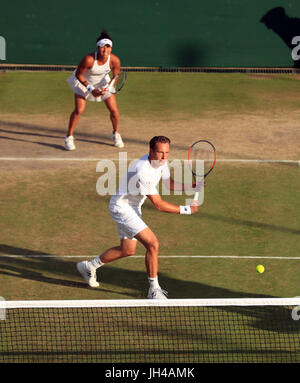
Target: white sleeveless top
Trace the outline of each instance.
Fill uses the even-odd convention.
[[[95,60],[92,68],[87,70],[84,74],[84,76],[88,83],[92,85],[96,88],[103,88],[109,83],[110,79],[109,73],[111,72],[110,65],[110,55],[104,65],[98,65],[97,60],[97,52],[95,52]],[[85,98],[86,100],[91,101],[101,102],[111,96],[111,93],[107,92],[104,96],[95,97],[87,91],[86,87],[77,79],[76,75],[77,67],[73,72],[71,76],[67,80],[67,81],[71,88],[73,92]]]
[[[95,52],[95,58],[94,62],[93,67],[87,70],[84,74],[84,76],[88,82],[90,84],[95,86],[96,85],[103,84],[104,82],[104,77],[106,80],[106,82],[110,82],[108,81],[110,80],[108,75],[111,70],[110,67],[110,55],[108,58],[105,64],[103,65],[99,65],[97,61],[97,52]]]

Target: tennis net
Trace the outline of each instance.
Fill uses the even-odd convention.
[[[42,301],[0,301],[0,362],[57,362],[148,363],[208,363],[212,362],[231,363],[281,363],[300,362],[300,298],[274,298],[260,299],[198,299],[184,300],[180,299],[160,300],[124,300]]]

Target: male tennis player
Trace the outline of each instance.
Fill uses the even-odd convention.
[[[75,148],[73,133],[78,122],[85,109],[87,100],[99,102],[104,101],[110,113],[110,117],[113,129],[112,138],[115,146],[120,148],[125,147],[119,132],[119,124],[120,116],[115,95],[109,92],[104,90],[110,80],[109,71],[115,76],[120,72],[120,59],[115,55],[111,53],[113,44],[111,37],[104,31],[97,40],[97,51],[86,55],[81,61],[77,68],[67,80],[75,95],[75,108],[70,117],[67,135],[65,139],[65,150],[74,150]]]
[[[191,214],[198,211],[198,206],[178,206],[163,200],[158,192],[157,187],[161,179],[167,181],[171,190],[178,190],[178,184],[170,178],[170,173],[167,161],[169,155],[170,145],[170,140],[164,136],[154,136],[149,143],[150,149],[149,154],[145,155],[135,162],[129,167],[126,175],[122,181],[116,194],[111,197],[109,206],[111,217],[117,224],[120,240],[120,245],[109,249],[99,256],[89,262],[84,261],[77,264],[77,269],[91,288],[100,286],[96,279],[96,269],[106,264],[121,258],[135,254],[137,243],[137,239],[146,249],[146,255],[145,260],[148,277],[150,285],[148,295],[148,299],[166,299],[167,292],[161,289],[158,280],[158,257],[159,243],[156,236],[142,219],[141,207],[147,197],[158,211],[169,213],[182,214]],[[185,187],[180,183],[180,191]]]

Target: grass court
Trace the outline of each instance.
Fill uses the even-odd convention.
[[[150,202],[146,202],[143,209],[144,220],[156,234],[160,242],[159,280],[162,287],[169,291],[169,298],[290,297],[299,296],[299,277],[300,219],[299,198],[300,182],[298,160],[300,160],[299,105],[300,81],[296,75],[209,74],[197,73],[151,73],[129,72],[126,85],[117,97],[121,116],[120,130],[125,144],[125,149],[116,149],[109,138],[111,127],[105,104],[89,103],[74,133],[77,151],[67,153],[63,147],[69,116],[73,107],[73,95],[66,82],[68,72],[3,72],[0,76],[0,146],[1,188],[0,295],[7,300],[88,299],[140,299],[146,296],[148,285],[144,262],[144,248],[138,244],[136,257],[121,260],[106,266],[97,273],[101,288],[88,289],[74,267],[76,262],[96,256],[108,248],[118,244],[117,230],[109,215],[108,206],[109,196],[100,197],[96,192],[96,181],[102,175],[96,172],[97,160],[108,159],[118,160],[119,151],[126,151],[129,159],[138,158],[147,153],[149,138],[159,134],[167,135],[172,142],[170,159],[186,159],[188,146],[199,138],[210,139],[217,147],[218,158],[215,170],[207,179],[204,202],[197,215],[189,216],[169,215],[155,211]],[[171,195],[164,198],[175,204],[184,204],[185,196]],[[265,265],[265,273],[261,275],[256,272],[256,264]]]

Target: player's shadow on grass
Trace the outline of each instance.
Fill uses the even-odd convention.
[[[35,144],[48,147],[54,148],[60,150],[65,150],[63,146],[59,145],[46,143],[37,141],[27,140],[18,138],[14,138],[0,135],[0,140],[4,140],[15,141],[19,142]]]
[[[55,284],[60,287],[59,294],[63,297],[63,288],[86,288],[88,299],[89,293],[86,283],[80,282],[81,278],[75,270],[75,262],[66,261],[58,258],[51,258],[39,257],[48,254],[6,245],[0,245],[0,253],[13,255],[17,258],[11,258],[0,255],[0,275],[5,275],[6,277],[26,279],[39,282],[37,289],[41,287],[40,283]],[[237,306],[231,305],[206,309],[212,321],[219,320],[227,320],[232,324],[231,314],[235,315],[236,326],[240,326],[244,323],[250,327],[285,334],[300,334],[300,324],[291,319],[291,309],[279,306]],[[167,275],[161,271],[160,276],[160,283],[170,291],[170,298],[182,299],[205,298],[261,298],[265,296],[240,292],[196,282],[187,281]],[[126,298],[125,289],[136,290],[135,299],[144,299],[147,292],[148,286],[145,271],[135,271],[107,265],[100,272],[100,283],[119,287]],[[1,294],[5,297],[5,286],[1,286]],[[99,287],[99,296],[102,291],[102,299],[103,299],[103,288]],[[31,256],[37,258],[25,258],[24,255]],[[17,300],[17,290],[13,299]],[[111,290],[104,290],[107,294]],[[107,300],[111,298],[108,294]],[[220,312],[225,313],[220,316]]]
[[[300,235],[300,230],[298,229],[290,228],[276,225],[268,223],[252,221],[244,219],[227,216],[215,215],[198,210],[200,216],[201,214],[201,219],[205,219],[215,221],[221,222],[227,224],[233,225],[244,226],[251,228],[256,228],[270,231],[286,233],[291,234]],[[149,203],[145,203],[143,207],[144,210],[153,210],[153,208]],[[198,219],[198,215],[194,215],[190,218],[194,219]]]
[[[78,259],[62,257],[47,253],[8,245],[4,244],[0,244],[0,274],[5,275],[11,275],[12,277],[29,279],[35,281],[56,284],[60,286],[86,288],[88,287],[76,269],[76,263],[86,258]],[[246,298],[269,297],[271,296],[266,296],[239,292],[228,289],[207,285],[200,282],[193,282],[175,278],[160,272],[160,279],[162,286],[167,288],[171,294],[170,298],[182,299],[187,298]],[[144,269],[144,258],[139,261],[135,258],[134,262],[142,262],[144,271],[138,271],[125,269],[119,266],[133,261],[129,259],[125,259],[111,263],[97,270],[98,280],[103,284],[113,285],[122,289],[136,290],[135,297],[140,299],[145,298],[148,288],[146,269]],[[104,291],[100,287],[99,292]]]
[[[50,254],[17,247],[0,244],[0,276],[2,275],[45,283],[54,285],[63,286],[67,288],[74,288],[87,289],[88,287],[76,271],[76,261],[65,260],[54,257]],[[5,289],[1,288],[1,294],[5,296]],[[110,290],[104,289],[105,292],[110,293]]]
[[[259,229],[272,231],[292,234],[299,235],[300,235],[300,230],[272,224],[265,223],[246,220],[232,217],[227,217],[218,215],[214,215],[206,213],[201,212],[201,217],[205,218],[206,219],[217,221],[229,224],[242,226],[246,226],[250,228],[259,228]]]
[[[0,274],[5,275],[10,275],[15,278],[27,279],[40,282],[55,284],[59,286],[86,288],[88,287],[76,269],[76,263],[78,259],[54,257],[50,254],[12,246],[0,244]],[[162,286],[167,288],[171,294],[170,298],[182,299],[187,298],[251,298],[264,297],[260,295],[247,294],[204,284],[200,282],[193,282],[171,277],[160,272],[160,279]],[[122,289],[136,290],[135,298],[143,299],[147,294],[148,284],[146,270],[142,271],[137,271],[125,269],[120,266],[120,262],[126,263],[129,259],[124,259],[121,261],[117,261],[97,270],[97,273],[100,283],[113,285]],[[99,292],[103,291],[100,286]]]
[[[16,137],[2,136],[0,136],[0,140],[2,139],[15,141],[29,143],[34,144],[51,147],[56,149],[65,151],[64,145],[61,145],[49,143],[21,138],[18,137],[20,136],[31,137],[37,137],[55,139],[60,139],[61,141],[65,140],[63,135],[59,136],[39,133],[29,132],[24,132],[1,129],[0,127],[0,132],[13,135],[16,135]],[[77,138],[77,134],[76,137],[76,141],[80,142],[84,142],[102,145],[113,146],[113,144],[102,141],[82,138]],[[78,137],[80,137],[80,133],[79,132]],[[1,125],[1,120],[0,123]]]
[[[82,259],[55,257],[48,253],[8,245],[4,244],[0,244],[0,275],[9,275],[15,278],[20,278],[68,287],[88,288],[76,269],[76,263]],[[103,284],[113,285],[120,288],[119,292],[129,289],[131,294],[135,289],[135,298],[143,299],[147,295],[148,285],[146,270],[140,271],[128,270],[120,267],[120,263],[133,262],[133,260],[125,259],[121,261],[117,261],[97,270],[98,280]],[[165,286],[171,293],[171,298],[211,298],[222,297],[226,298],[241,297],[258,297],[255,295],[248,295],[225,289],[207,285],[199,282],[191,282],[168,276],[160,271],[160,279],[163,287]],[[135,258],[134,262],[142,262],[144,269],[144,260],[139,261]],[[104,291],[100,288],[99,293]]]
[[[46,127],[42,125],[24,123],[0,120],[0,133],[11,134],[13,137],[5,136],[0,137],[0,139],[8,139],[25,142],[38,144],[42,144],[65,150],[63,145],[58,145],[46,143],[42,143],[31,140],[19,139],[18,136],[33,137],[38,137],[50,139],[59,139],[63,141],[67,130]],[[103,134],[99,132],[95,133],[95,134],[84,132],[78,127],[75,132],[75,137],[76,141],[101,145],[109,146],[113,147],[114,146],[109,136],[111,132],[109,131]],[[126,137],[126,143],[142,146],[147,152],[148,148],[148,141],[144,139]],[[172,148],[176,149],[187,150],[187,145],[172,145]],[[6,130],[3,126],[8,128]],[[14,137],[15,134],[18,137]],[[102,140],[107,140],[107,142]]]

